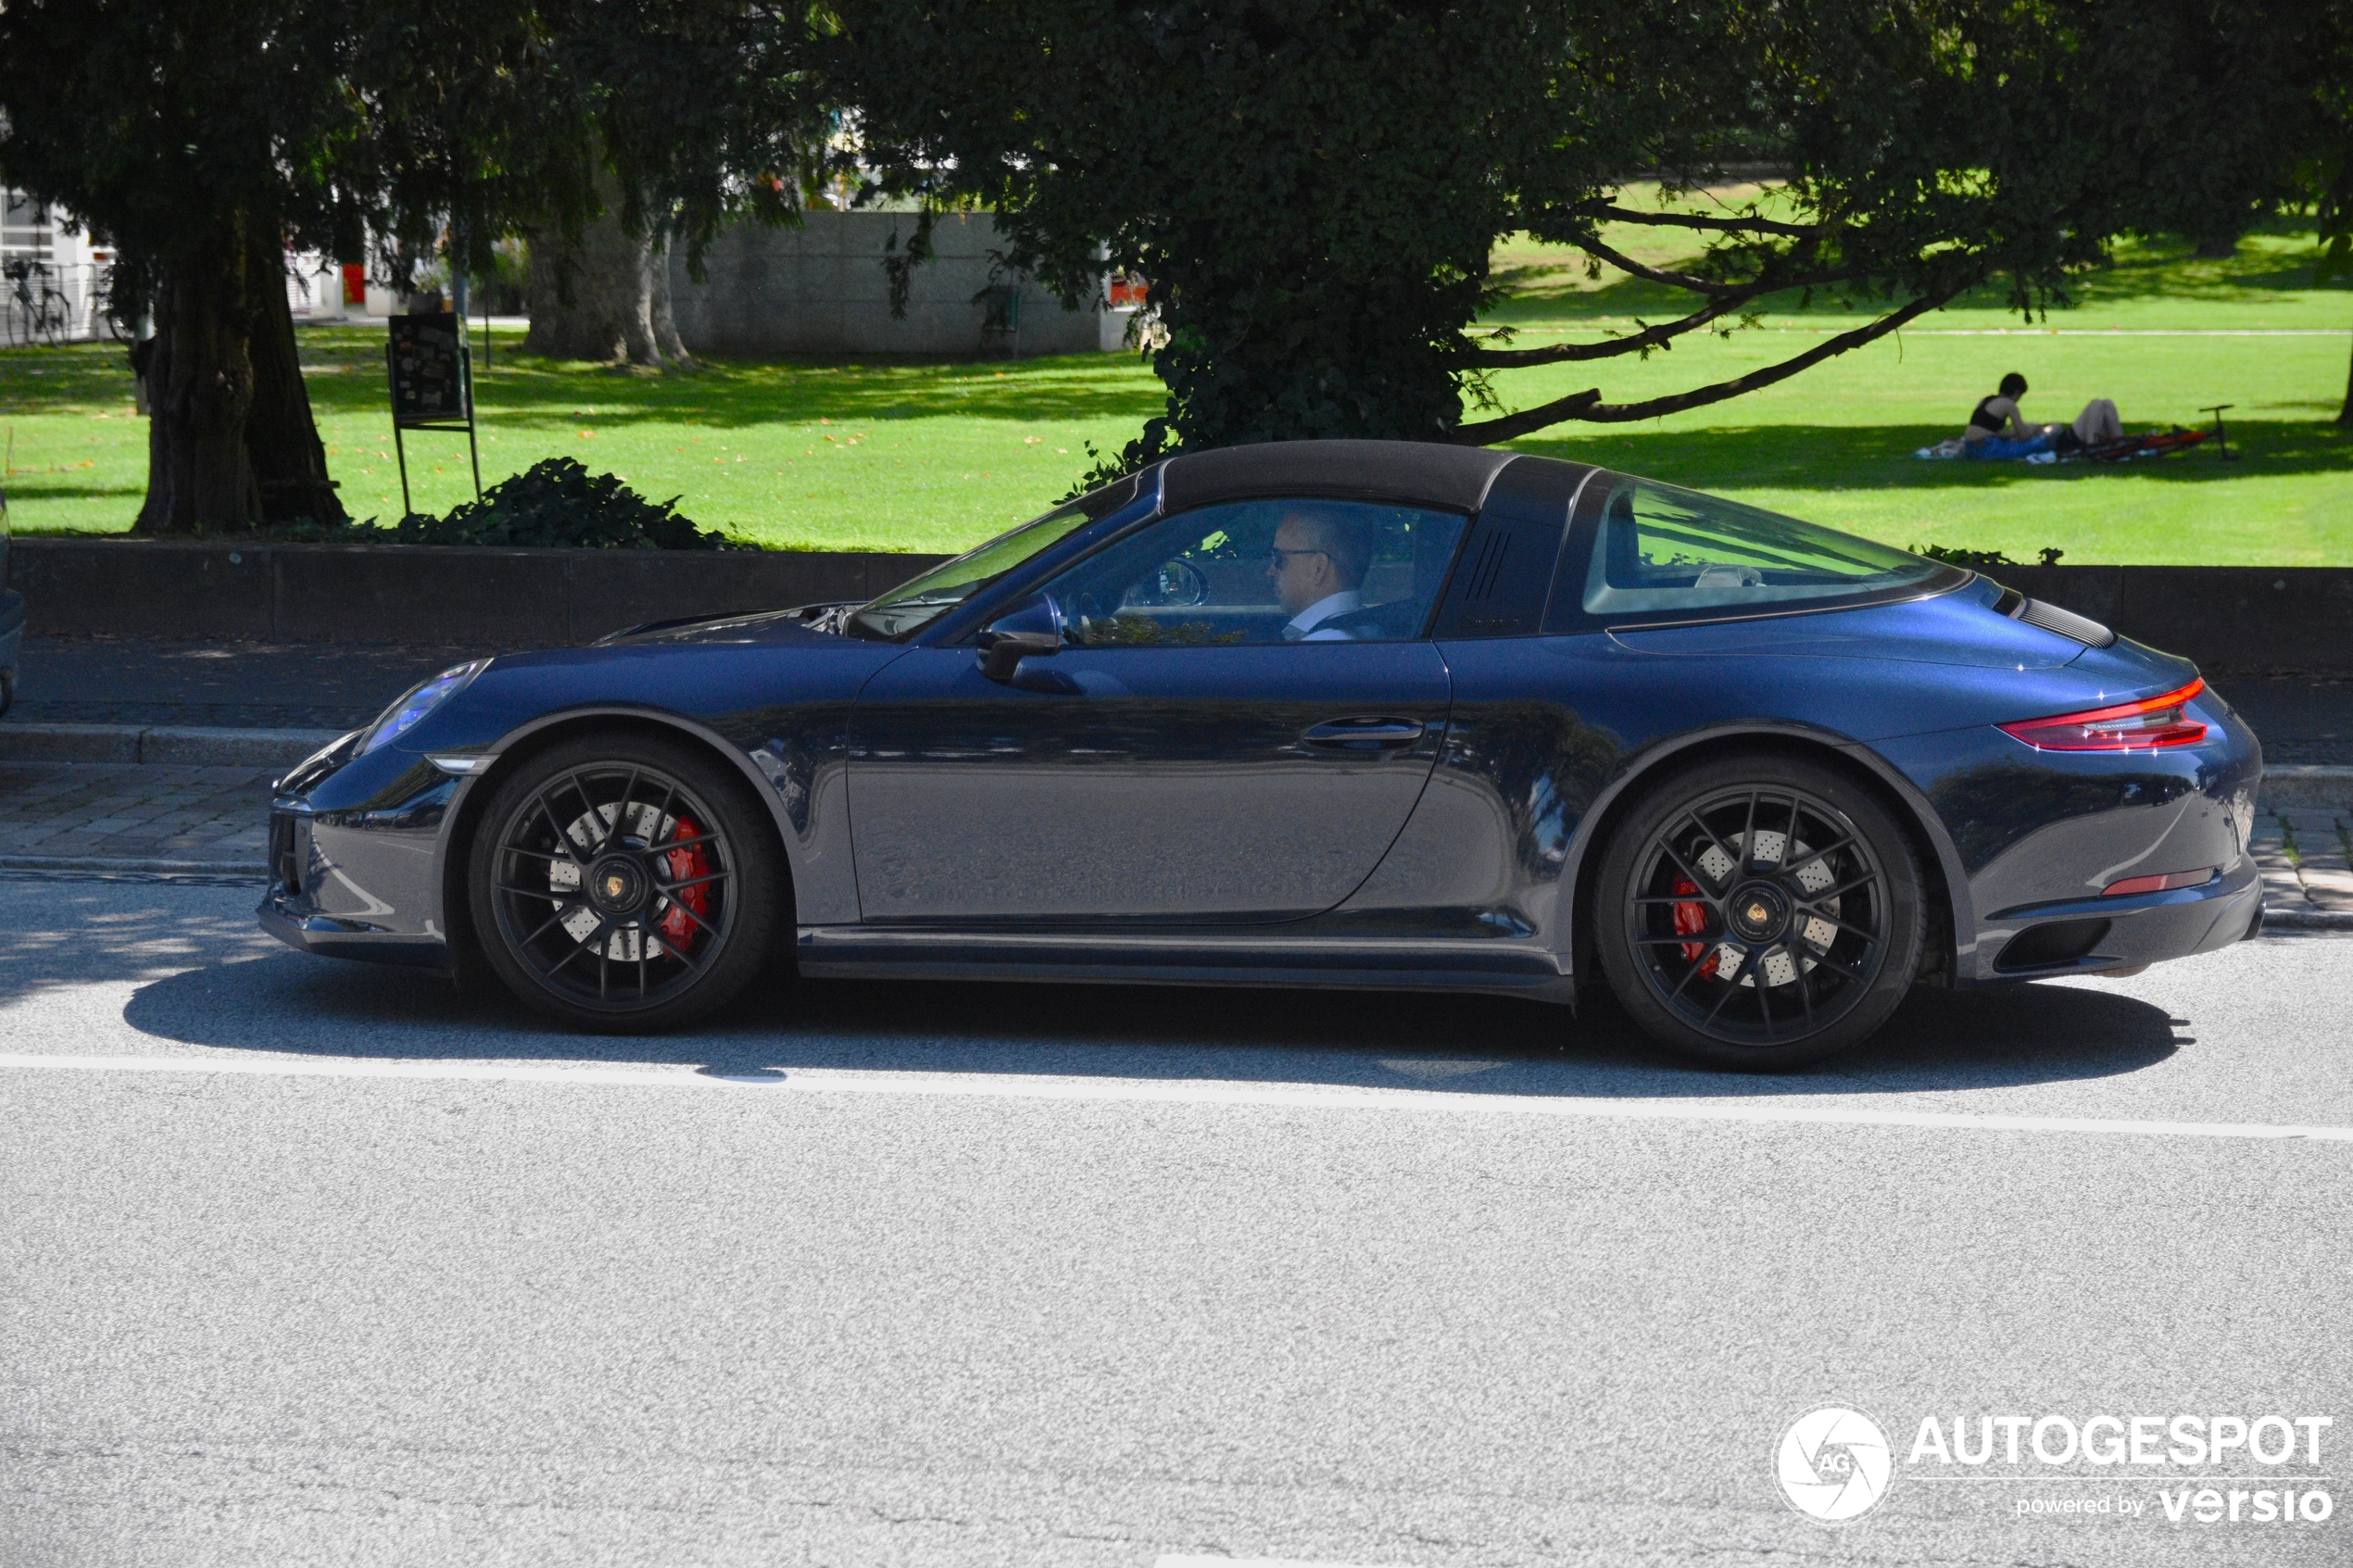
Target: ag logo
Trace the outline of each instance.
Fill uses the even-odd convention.
[[[1807,1413],[1792,1425],[1781,1439],[1777,1457],[1778,1480],[1793,1506],[1812,1518],[1832,1524],[1847,1522],[1869,1511],[1885,1493],[1893,1473],[1892,1454],[1882,1431],[1868,1417],[1848,1409],[1829,1407]]]

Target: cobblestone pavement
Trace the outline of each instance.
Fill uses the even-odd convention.
[[[260,870],[267,856],[267,813],[274,771],[228,767],[37,762],[0,762],[0,857],[82,858],[165,860],[220,865],[224,870]]]

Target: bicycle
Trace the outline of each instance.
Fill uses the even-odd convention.
[[[0,272],[11,285],[11,339],[14,345],[26,347],[44,341],[50,346],[60,346],[66,340],[69,314],[69,300],[51,284],[52,270],[46,264],[29,258],[16,258],[0,265]],[[38,295],[32,288],[38,282]]]

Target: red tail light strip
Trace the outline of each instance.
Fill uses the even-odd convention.
[[[1998,726],[2007,734],[2038,749],[2070,751],[2133,751],[2195,744],[2206,738],[2208,725],[2186,715],[2185,705],[2204,690],[2202,677],[2173,692],[2131,703],[2063,715],[2003,723]]]
[[[2105,887],[2101,897],[2115,897],[2160,892],[2201,885],[2212,880],[2217,873],[2212,867],[2198,870],[2133,877],[2116,882]]]

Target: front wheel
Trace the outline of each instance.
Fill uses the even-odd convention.
[[[1904,997],[1919,964],[1925,932],[1920,872],[1907,837],[1874,795],[1838,771],[1793,758],[1761,754],[1707,761],[1668,777],[1619,825],[1603,859],[1593,912],[1601,965],[1619,1003],[1647,1033],[1680,1054],[1714,1067],[1776,1072],[1812,1063],[1856,1045],[1879,1029]]]
[[[786,908],[786,872],[780,849],[745,782],[695,748],[657,736],[577,736],[528,759],[498,784],[474,837],[469,865],[469,895],[475,933],[487,963],[521,1000],[560,1021],[598,1032],[650,1032],[684,1024],[734,1000],[773,958]]]

